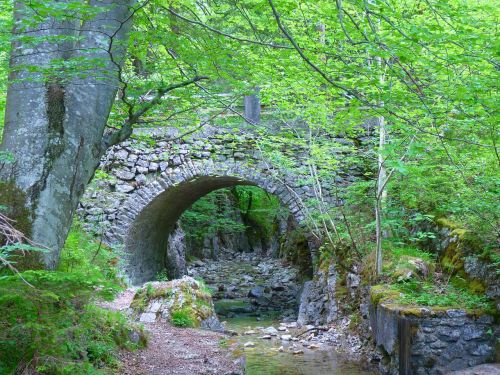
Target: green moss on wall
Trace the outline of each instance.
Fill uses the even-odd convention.
[[[377,306],[379,304],[383,302],[387,302],[395,300],[400,297],[400,292],[396,290],[392,289],[390,285],[375,285],[370,288],[370,300],[373,306]]]
[[[484,294],[485,290],[486,290],[485,286],[482,281],[481,281],[477,279],[469,279],[458,276],[453,276],[450,280],[450,282],[453,286],[457,288],[466,289],[475,294]]]

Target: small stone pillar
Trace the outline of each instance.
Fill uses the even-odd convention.
[[[256,93],[251,95],[245,96],[244,99],[244,114],[245,118],[252,122],[254,124],[260,123],[260,119],[261,107],[260,100],[258,96],[259,89],[256,89]]]

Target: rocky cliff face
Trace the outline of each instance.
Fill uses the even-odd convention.
[[[169,236],[167,243],[165,268],[170,279],[174,279],[179,278],[185,275],[187,271],[186,264],[186,244],[185,233],[178,225],[174,230]]]
[[[305,325],[309,324],[318,325],[327,324],[332,322],[338,317],[338,308],[335,296],[335,290],[337,278],[337,274],[333,265],[330,265],[326,271],[320,269],[317,273],[315,279],[305,282],[301,293],[299,313],[297,322],[301,325]]]

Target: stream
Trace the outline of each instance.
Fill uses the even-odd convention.
[[[233,332],[234,336],[227,339],[224,345],[238,348],[235,352],[236,356],[245,355],[247,375],[366,375],[372,373],[362,369],[360,364],[345,361],[330,345],[314,340],[304,340],[308,334],[300,335],[305,329],[298,329],[296,323],[301,280],[297,271],[293,266],[284,264],[281,260],[249,254],[229,254],[223,259],[198,261],[188,267],[188,273],[195,277],[201,277],[212,290],[216,312],[228,331]]]
[[[270,326],[279,327],[279,321],[265,318],[257,322],[254,317],[240,316],[226,320],[226,327],[239,333],[229,341],[238,342],[243,349],[246,360],[246,375],[253,375],[366,375],[374,373],[363,370],[359,364],[348,362],[332,350],[308,349],[293,341],[282,341],[278,337],[274,337],[270,340],[258,338],[264,336],[257,328]],[[294,355],[291,351],[293,346],[304,353]],[[243,347],[247,342],[253,342],[256,347]],[[245,335],[244,333],[252,330],[256,331],[256,334]],[[283,351],[278,351],[282,345]],[[291,330],[286,334],[294,332]]]

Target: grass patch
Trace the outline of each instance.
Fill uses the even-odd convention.
[[[393,259],[399,259],[404,256],[419,258],[428,262],[432,262],[436,260],[436,254],[424,251],[415,247],[405,246],[401,247],[395,247],[391,248],[391,254]]]
[[[207,286],[203,278],[199,277],[195,277],[195,279],[199,284],[201,292],[205,294],[210,297],[214,294],[214,290]]]
[[[412,281],[398,284],[391,287],[401,293],[397,299],[398,302],[408,305],[421,306],[432,306],[456,308],[464,308],[470,310],[494,311],[494,307],[490,299],[484,295],[475,294],[464,288],[458,288],[450,284],[442,286],[432,282],[422,282],[414,280]]]

